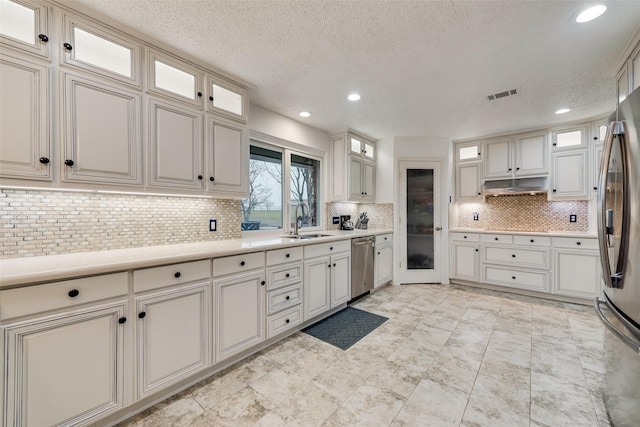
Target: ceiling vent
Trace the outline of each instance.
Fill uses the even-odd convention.
[[[493,94],[487,96],[487,99],[491,101],[492,100],[498,99],[510,96],[517,95],[519,90],[515,89],[510,89],[512,90],[508,90]]]

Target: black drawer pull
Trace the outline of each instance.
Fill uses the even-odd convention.
[[[65,50],[71,51],[73,48],[71,44],[69,43],[64,43],[63,46]]]
[[[578,245],[581,245],[581,242],[579,241],[575,243]]]
[[[285,299],[288,300],[290,299],[290,297],[288,294]]]
[[[241,261],[240,264],[240,266],[244,266],[245,265],[245,261]]]
[[[74,161],[69,159],[65,160],[64,163],[65,165],[70,167],[74,165]]]
[[[466,234],[465,236],[463,236],[464,239],[468,239],[467,238]]]
[[[144,312],[140,312],[138,315],[138,318],[142,319],[146,317],[146,312],[142,311]]]
[[[494,240],[497,241],[500,239],[497,237],[495,237]]]
[[[514,280],[517,278],[514,276],[512,276],[512,279]]]
[[[512,254],[512,258],[516,258],[516,255],[514,254]]]
[[[74,298],[78,296],[79,294],[79,290],[75,289],[73,289],[69,291],[68,294],[69,297]]]
[[[48,36],[47,36],[44,34],[39,34],[38,37],[40,40],[41,41],[44,43],[48,42],[49,40]]]
[[[332,246],[328,249],[333,250],[333,246]]]
[[[534,243],[534,239],[530,239],[530,242],[533,243]]]
[[[285,275],[286,278],[289,278],[290,276],[289,272],[288,274],[287,272]]]
[[[288,253],[284,256],[287,258],[291,257],[290,256],[290,254]]]
[[[40,157],[39,159],[40,163],[44,164],[48,164],[50,161],[50,159],[46,157]]]
[[[126,317],[122,317],[118,319],[118,322],[119,324],[123,324],[127,321]]]
[[[176,278],[180,278],[181,276],[181,271],[180,273],[179,271],[175,273],[174,276]]]
[[[262,287],[263,286],[267,283],[263,280],[261,282]]]
[[[287,319],[286,318],[285,323],[289,324],[287,323],[290,323],[290,321],[291,320]]]
[[[479,252],[479,249],[475,249],[476,252]]]

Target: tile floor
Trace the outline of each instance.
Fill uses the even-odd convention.
[[[422,426],[504,426],[508,427],[609,426],[603,403],[603,328],[590,307],[459,286],[427,285],[387,286],[358,302],[355,307],[385,316],[390,319],[346,352],[299,332],[125,422],[122,426]]]

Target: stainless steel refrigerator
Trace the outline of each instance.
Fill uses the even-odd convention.
[[[602,296],[596,299],[595,306],[596,312],[605,326],[605,348],[606,380],[605,402],[610,419],[615,427],[640,426],[640,89],[635,91],[621,103],[611,119],[603,152],[598,191],[598,229],[603,275],[605,285]]]

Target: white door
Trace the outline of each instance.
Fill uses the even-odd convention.
[[[304,321],[330,310],[330,287],[329,289],[330,273],[329,268],[330,258],[327,256],[304,261],[304,290],[303,294],[304,308]]]
[[[441,162],[400,161],[399,196],[400,200],[399,207],[398,228],[400,232],[400,283],[441,283],[443,278],[441,250],[442,242],[442,228],[440,207],[442,182],[441,177]]]
[[[226,194],[246,197],[248,189],[248,141],[246,137],[246,127],[222,121],[208,116],[207,131],[207,170],[206,183],[208,191],[222,192]]]
[[[351,256],[349,252],[341,254],[335,255],[331,257],[331,309],[350,300],[351,298]]]

